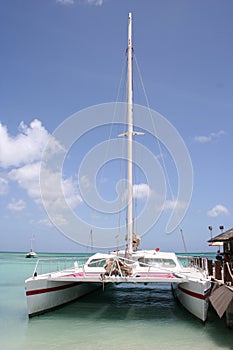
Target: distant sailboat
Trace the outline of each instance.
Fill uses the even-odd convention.
[[[35,236],[33,234],[30,241],[31,241],[31,247],[30,252],[27,253],[25,257],[28,258],[36,258],[37,256],[37,255],[33,250],[33,241],[35,240]]]

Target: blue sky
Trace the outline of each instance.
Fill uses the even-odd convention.
[[[143,0],[50,0],[32,1],[9,0],[0,2],[0,40],[1,44],[0,67],[1,72],[0,89],[0,183],[1,251],[27,251],[30,247],[31,234],[35,234],[35,250],[51,252],[63,251],[68,252],[87,251],[91,249],[77,244],[56,229],[50,222],[41,201],[39,182],[39,167],[44,148],[51,134],[70,116],[79,111],[92,106],[115,101],[124,60],[127,40],[127,15],[130,10],[133,14],[133,33],[134,51],[139,64],[151,108],[165,117],[176,129],[183,139],[191,157],[193,170],[193,190],[190,204],[182,223],[188,251],[206,251],[211,249],[206,242],[209,238],[208,225],[213,226],[213,235],[219,234],[219,224],[228,229],[232,227],[233,203],[233,162],[232,158],[233,140],[233,49],[232,45],[233,33],[233,1],[197,0]],[[71,151],[65,165],[64,184],[67,199],[72,209],[88,220],[87,215],[91,217],[91,224],[96,225],[95,216],[86,210],[75,177],[81,161],[92,146],[107,139],[107,133],[104,128],[90,135],[91,142],[84,137]],[[157,246],[164,250],[184,251],[179,229],[168,235],[164,233],[169,213],[162,213],[160,220],[142,239],[142,248],[153,248]],[[105,198],[111,197],[110,177],[117,174],[115,167],[104,174],[100,191]],[[138,207],[142,206],[146,190],[143,175],[139,181]],[[175,172],[170,159],[171,182],[177,188]],[[145,100],[135,91],[135,102],[145,105]],[[87,189],[91,184],[86,180]],[[148,136],[144,141],[150,143]]]

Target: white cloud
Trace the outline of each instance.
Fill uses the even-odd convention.
[[[14,138],[9,134],[7,128],[0,123],[0,166],[4,168],[10,168],[7,179],[0,177],[0,195],[6,194],[8,189],[9,183],[8,181],[13,181],[17,182],[19,186],[27,192],[28,196],[38,204],[42,204],[40,182],[40,175],[41,159],[44,149],[50,139],[49,147],[50,147],[47,153],[47,158],[64,150],[60,144],[48,133],[39,120],[34,120],[29,127],[22,122],[20,123],[19,132]],[[56,185],[60,179],[60,172],[49,173],[46,179],[47,185],[45,197],[52,201],[55,208],[59,209],[59,204],[58,193]],[[74,209],[81,201],[74,182],[72,178],[61,180],[66,200],[69,206]],[[9,209],[14,210],[21,210],[23,204],[22,202],[16,203],[14,202],[9,205]]]
[[[219,138],[226,133],[222,130],[218,131],[220,132],[214,133],[210,133],[209,135],[205,136],[195,136],[194,139],[196,142],[201,143],[205,143],[210,142]]]
[[[83,0],[86,1],[88,4],[93,5],[99,6],[103,5],[104,0]]]
[[[80,181],[80,186],[86,190],[92,189],[93,186],[92,185],[88,176],[87,175],[83,175],[83,177],[82,175],[79,181]]]
[[[148,184],[140,183],[142,184],[134,184],[133,187],[133,198],[138,199],[148,199],[152,192]],[[122,201],[127,201],[128,193],[128,189],[126,189],[124,193],[122,195]]]
[[[43,219],[39,220],[38,219],[37,224],[40,225],[46,226],[51,228],[52,226],[53,228],[53,225],[49,219],[47,218]]]
[[[163,207],[164,210],[171,210],[169,209],[173,210],[175,207],[177,203],[177,201],[167,200],[166,200]]]
[[[8,181],[5,179],[1,177],[0,178],[0,195],[4,195],[7,194],[8,190]]]
[[[62,184],[64,193],[67,203],[70,207],[74,209],[78,205],[82,202],[82,199],[78,191],[72,178],[69,178],[65,180],[64,179]]]
[[[54,227],[53,223],[47,218],[43,219],[42,219],[38,221],[37,220],[37,224],[42,225],[47,227],[52,228]],[[67,220],[63,217],[61,215],[57,215],[56,218],[55,222],[60,225],[65,225],[67,224]]]
[[[21,211],[26,207],[26,203],[22,200],[21,199],[17,201],[15,200],[14,200],[10,203],[8,204],[7,208],[12,211]]]
[[[17,182],[20,187],[27,191],[28,196],[32,198],[37,204],[41,203],[41,192],[39,179],[40,175],[40,162],[36,162],[38,163],[29,164],[22,167],[18,169],[13,169],[9,174],[10,179]],[[43,196],[47,203],[54,207],[54,211],[63,209],[63,205],[59,199],[58,188],[57,186],[60,185],[60,172],[52,173],[48,171],[46,178],[46,183],[42,186],[44,186],[44,191]],[[72,178],[63,179],[61,184],[67,204],[73,209],[82,202],[82,200],[79,194],[74,182]]]
[[[77,0],[77,2],[84,3],[90,5],[99,6],[103,5],[104,1],[105,0]],[[75,2],[75,0],[56,0],[56,2],[61,4],[64,5],[73,5]]]
[[[9,134],[7,128],[0,123],[0,166],[4,168],[11,168],[7,175],[8,179],[0,177],[0,195],[6,194],[8,189],[8,180],[17,182],[19,186],[27,192],[28,196],[38,204],[42,204],[41,198],[40,179],[41,158],[45,147],[50,140],[49,149],[47,152],[47,158],[64,150],[62,146],[48,133],[39,120],[36,119],[30,123],[30,126],[26,126],[24,122],[20,122],[19,132],[14,138]],[[62,180],[62,186],[68,204],[71,208],[75,208],[81,201],[79,194],[77,192],[73,179],[69,178],[69,179]],[[48,198],[59,206],[56,184],[59,179],[60,181],[60,172],[49,173],[46,179],[48,184],[47,189],[46,198]],[[22,202],[18,203],[15,202],[9,205],[9,209],[20,208],[23,204]],[[13,209],[17,211],[21,209]]]
[[[163,207],[164,210],[172,210],[176,209],[176,210],[185,208],[186,206],[187,208],[187,204],[186,204],[182,202],[177,202],[177,200],[166,200]]]
[[[207,215],[211,217],[217,217],[221,215],[229,215],[230,213],[228,209],[224,206],[220,204],[217,205],[207,212]]]
[[[44,148],[47,143],[49,139],[49,135],[45,128],[44,128],[39,120],[35,119],[27,126],[22,122],[20,123],[19,132],[17,136],[13,137],[9,135],[6,127],[0,123],[0,167],[5,168],[11,167],[15,167],[19,166],[23,164],[31,163],[40,159]]]
[[[149,197],[150,193],[150,186],[149,188],[148,184],[143,184],[143,183],[141,184],[137,184],[133,185],[133,197],[136,198],[140,199],[147,198]]]
[[[28,164],[20,168],[11,170],[9,173],[9,179],[13,181],[16,181],[20,187],[27,191],[28,195],[33,199],[37,201],[40,197],[39,175],[40,169],[40,162],[36,162],[32,164]]]
[[[140,183],[142,184],[134,184],[133,187],[133,197],[139,199],[148,198],[152,192],[148,184]],[[79,184],[82,189],[89,192],[93,190],[93,185],[87,175],[83,175],[80,179]],[[123,199],[126,199],[127,197],[127,188],[123,195]],[[107,182],[107,180],[105,177],[104,180],[100,183],[104,182],[103,183]]]
[[[67,214],[69,214],[71,210],[75,209],[78,205],[82,203],[82,199],[80,195],[77,187],[75,183],[71,177],[66,179],[61,179],[61,172],[52,172],[48,169],[44,168],[43,171],[43,184],[42,188],[43,192],[43,202],[48,213],[50,218],[54,224],[59,226],[68,224],[68,218]],[[43,224],[49,225],[48,222],[43,222]]]
[[[64,5],[70,5],[74,4],[74,0],[56,0],[57,3],[60,3]]]

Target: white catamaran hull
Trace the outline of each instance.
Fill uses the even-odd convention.
[[[204,322],[206,322],[209,303],[209,298],[211,287],[211,282],[206,280],[202,282],[189,280],[188,282],[182,283],[173,283],[172,285],[173,291],[175,296],[184,307],[192,314]]]
[[[50,281],[46,278],[31,278],[25,281],[25,285],[27,300],[28,315],[31,317],[43,313],[47,312],[53,309],[84,296],[101,287],[102,283],[69,282]]]
[[[103,282],[99,281],[91,282],[90,280],[86,282],[65,281],[66,277],[58,277],[64,280],[59,281],[55,280],[49,280],[48,277],[41,278],[41,275],[38,279],[34,278],[26,279],[26,290],[28,313],[29,317],[44,313],[67,303],[75,300],[94,291],[95,290],[102,287]],[[204,322],[206,321],[207,317],[208,308],[211,285],[210,281],[202,281],[204,282],[190,280],[178,283],[171,282],[173,290],[175,296],[186,309],[195,316]],[[124,280],[119,279],[115,282],[122,283],[126,282],[131,283],[145,283],[144,277],[140,278]],[[162,276],[160,280],[156,276],[157,282],[164,282]],[[150,282],[150,278],[145,281],[150,283]]]

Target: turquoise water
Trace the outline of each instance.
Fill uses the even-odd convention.
[[[10,350],[48,349],[83,350],[115,349],[140,350],[154,349],[159,350],[184,350],[188,349],[199,350],[233,349],[233,331],[226,328],[225,321],[218,318],[213,310],[210,310],[207,323],[204,325],[187,312],[173,299],[170,286],[160,285],[155,287],[135,285],[133,289],[126,285],[119,285],[113,288],[107,288],[104,292],[99,291],[55,311],[36,317],[28,319],[27,315],[24,285],[24,280],[32,275],[35,264],[35,259],[25,259],[24,253],[0,253],[0,341],[1,349]]]

